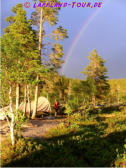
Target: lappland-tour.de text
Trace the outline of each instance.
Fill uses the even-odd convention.
[[[62,2],[55,3],[51,2],[38,2],[40,3],[35,2],[33,6],[33,8],[44,7],[58,8],[61,7],[59,8],[64,7],[68,7],[75,8],[73,7],[82,8],[87,8],[85,7],[90,8],[101,8],[103,3],[104,2],[93,2],[95,3],[89,2],[73,2],[69,3],[65,2],[60,3]]]

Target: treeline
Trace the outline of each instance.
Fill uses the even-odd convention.
[[[93,104],[92,99],[92,95],[90,87],[91,87],[86,80],[72,79],[68,78],[64,76],[57,76],[54,83],[51,86],[53,87],[48,87],[47,85],[43,85],[43,87],[42,88],[40,84],[40,96],[44,96],[48,98],[52,105],[53,105],[55,100],[57,99],[60,103],[64,105],[65,104],[68,102],[71,102],[72,107],[79,107],[82,105],[88,104],[86,105]],[[106,95],[104,99],[97,99],[96,102],[96,106],[97,104],[102,105],[112,105],[126,102],[126,79],[110,79],[108,80],[109,86],[109,91],[107,95]]]

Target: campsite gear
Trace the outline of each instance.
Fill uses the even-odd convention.
[[[36,117],[41,116],[45,113],[51,113],[51,108],[50,103],[47,98],[43,97],[39,97],[38,100],[37,106],[37,110]],[[9,116],[11,116],[9,106],[5,107],[0,109],[0,115],[1,113],[0,118],[0,120],[3,120],[7,117],[4,115],[5,113]],[[32,114],[34,107],[34,100],[29,103],[31,104],[26,103],[26,107],[25,114],[27,115]],[[19,107],[19,110],[23,112],[24,112],[25,103],[23,102],[22,102]],[[15,112],[16,107],[15,109],[15,105],[13,105],[13,109]],[[30,109],[29,107],[30,104]]]
[[[36,116],[40,116],[44,113],[49,112],[51,112],[51,107],[49,102],[47,98],[43,97],[39,97],[38,100],[37,107],[37,111]],[[31,101],[30,106],[30,111],[32,114],[34,107],[34,101],[35,100]],[[24,112],[24,107],[25,103],[23,101],[19,107],[20,110]],[[29,105],[30,104],[26,103],[26,116],[29,112]]]

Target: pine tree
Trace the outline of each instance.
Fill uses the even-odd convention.
[[[59,93],[59,97],[61,101],[62,99],[64,102],[65,98],[67,98],[68,94],[68,92],[69,80],[64,76],[57,76],[57,79],[55,79],[54,91]]]
[[[91,89],[92,101],[94,105],[96,104],[96,100],[104,100],[105,96],[107,95],[109,90],[109,86],[107,78],[109,78],[105,75],[107,75],[107,69],[104,64],[105,64],[105,60],[101,58],[102,57],[98,55],[96,50],[93,50],[90,54],[90,56],[88,57],[90,61],[89,65],[86,67],[82,73],[86,75],[87,77],[87,81]]]
[[[59,8],[52,8],[44,6],[42,7],[36,8],[36,9],[32,14],[32,24],[38,27],[39,34],[38,32],[38,47],[40,55],[40,60],[43,66],[47,67],[52,71],[56,72],[59,67],[60,69],[60,67],[63,62],[61,59],[63,55],[63,47],[58,42],[58,40],[62,40],[67,37],[68,37],[67,34],[66,30],[61,27],[61,26],[49,33],[48,34],[44,28],[44,24],[48,22],[50,26],[56,25],[56,24],[58,20],[58,12]],[[35,102],[34,109],[33,113],[32,118],[35,118],[37,104],[38,90],[38,84],[36,85],[35,94]],[[51,53],[45,52],[45,49],[48,48],[49,44],[52,48],[52,52]],[[50,42],[52,38],[53,39],[57,41],[57,42],[55,45],[54,42]],[[55,0],[50,0],[48,2],[53,2],[55,3],[59,1]],[[44,0],[40,0],[39,3],[44,2]],[[39,80],[39,76],[37,74],[37,80]],[[48,41],[49,39],[49,43]]]

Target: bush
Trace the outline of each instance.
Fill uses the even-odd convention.
[[[15,121],[15,131],[19,133],[20,133],[22,125],[28,121],[28,118],[25,117],[24,113],[19,110],[18,109],[16,114]]]
[[[117,154],[117,158],[115,162],[115,166],[120,167],[125,167],[126,165],[126,145],[125,143],[123,153],[120,153],[119,149],[116,150]]]

